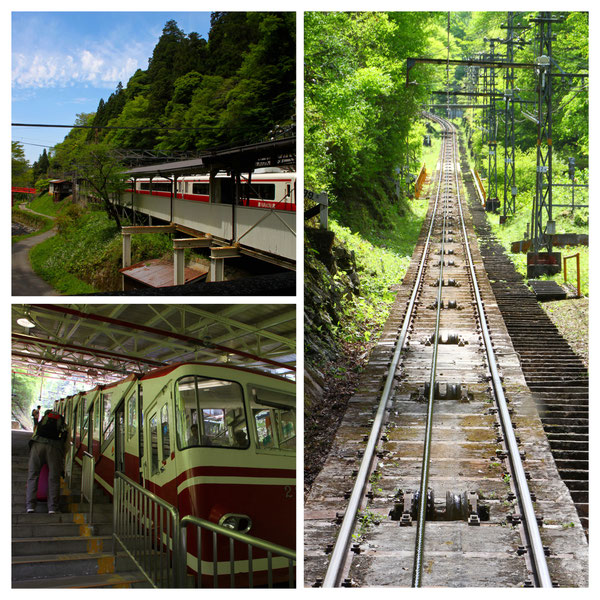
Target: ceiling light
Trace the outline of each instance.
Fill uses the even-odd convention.
[[[35,327],[35,324],[30,321],[26,318],[25,319],[24,317],[17,320],[17,324],[18,324],[26,328],[31,328]]]

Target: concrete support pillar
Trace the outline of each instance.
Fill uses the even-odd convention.
[[[185,248],[175,248],[174,251],[174,285],[183,285],[185,282]]]
[[[122,233],[123,241],[122,259],[123,267],[124,268],[131,266],[131,234],[127,233]]]
[[[224,259],[211,257],[210,270],[210,282],[217,282],[224,281]]]

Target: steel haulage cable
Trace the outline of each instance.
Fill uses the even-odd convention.
[[[347,557],[347,552],[355,524],[355,520],[363,497],[363,493],[369,476],[376,446],[384,419],[387,404],[402,350],[404,345],[423,274],[440,197],[441,181],[442,177],[440,168],[439,184],[427,237],[415,282],[391,363],[367,444],[356,479],[355,484],[346,509],[323,582],[322,587],[329,588],[339,586],[343,567]]]
[[[447,194],[443,214],[441,243],[440,250],[440,266],[437,297],[437,306],[432,359],[429,388],[429,394],[426,421],[426,425],[419,496],[418,516],[412,579],[412,587],[421,587],[425,527],[427,508],[427,491],[429,475],[429,468],[431,445],[433,415],[437,361],[442,300],[444,256],[447,214]],[[444,171],[443,164],[440,171]]]

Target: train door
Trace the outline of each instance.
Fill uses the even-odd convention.
[[[71,439],[74,446],[76,445],[77,437],[79,433],[78,426],[78,419],[79,409],[81,402],[81,398],[79,395],[74,402],[73,415],[71,429]]]
[[[97,389],[81,394],[78,411],[79,415],[79,422],[77,431],[79,439],[75,438],[79,446],[78,451],[78,457],[81,458],[81,455],[84,450],[91,452],[90,430],[91,426],[90,417],[91,419],[90,409],[92,406],[94,400],[98,393]]]
[[[122,455],[123,467],[122,472],[129,478],[137,483],[142,483],[141,472],[140,467],[141,463],[140,446],[140,440],[142,432],[141,428],[140,401],[139,386],[137,385],[126,394],[122,409],[123,413],[122,434],[119,438],[122,444]]]
[[[177,493],[175,487],[168,484],[176,480],[176,465],[174,447],[171,434],[171,422],[172,416],[169,401],[170,395],[165,395],[146,410],[144,439],[145,443],[144,460],[144,474],[146,481],[146,488],[173,505],[177,507]]]
[[[125,473],[125,438],[126,434],[125,427],[125,402],[121,401],[114,412],[114,431],[115,453],[114,458],[115,472]]]
[[[69,431],[69,438],[66,453],[66,459],[64,464],[65,476],[67,481],[71,482],[72,470],[75,451],[76,451],[75,440],[77,421],[78,405],[79,395],[71,397],[70,404],[69,418],[66,423]]]
[[[88,420],[89,426],[89,430],[88,435],[89,439],[88,452],[93,455],[95,460],[98,460],[100,453],[100,447],[101,443],[100,438],[100,412],[102,404],[102,395],[98,394],[91,405],[89,411],[89,416]]]
[[[81,450],[86,450],[89,446],[89,439],[88,435],[89,425],[89,416],[88,412],[89,404],[89,399],[85,395],[81,402],[80,415],[79,437],[79,441]]]
[[[218,179],[219,191],[219,202],[223,204],[234,204],[235,198],[235,188],[234,181],[233,177],[224,177]]]

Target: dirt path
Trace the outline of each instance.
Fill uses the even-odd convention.
[[[36,245],[55,235],[56,231],[53,229],[38,235],[26,238],[12,245],[12,296],[31,296],[38,295],[42,296],[61,295],[55,290],[34,272],[29,261],[29,251]],[[31,212],[35,212],[23,206],[22,208]],[[41,215],[47,218],[53,218],[46,215]]]

